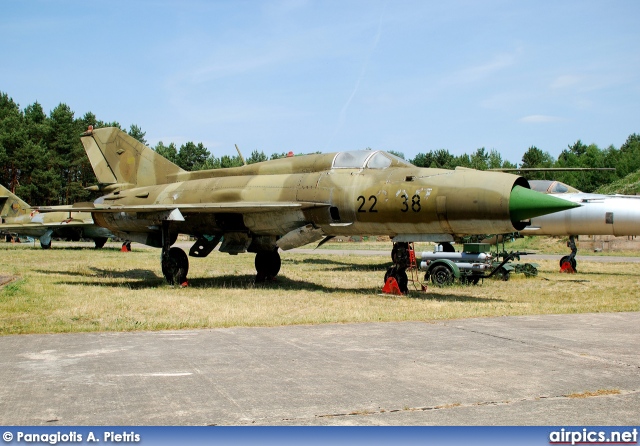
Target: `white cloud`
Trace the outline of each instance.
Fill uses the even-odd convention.
[[[558,122],[563,120],[563,118],[555,116],[543,115],[529,115],[519,119],[519,122],[528,123],[545,123]]]
[[[556,89],[566,88],[571,87],[577,85],[581,81],[581,77],[573,75],[561,75],[556,78],[551,84],[551,88]]]
[[[518,49],[515,53],[511,54],[506,53],[497,55],[485,63],[463,69],[453,74],[447,83],[460,84],[471,83],[479,81],[488,77],[493,74],[505,69],[515,64],[519,51]]]

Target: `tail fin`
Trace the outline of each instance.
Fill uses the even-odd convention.
[[[141,143],[126,133],[117,128],[102,128],[94,130],[90,127],[88,131],[83,134],[81,140],[99,183],[114,188],[124,189],[136,186],[147,186],[171,182],[168,177],[185,171],[179,167]]]
[[[12,193],[7,189],[0,185],[0,217],[16,217],[30,212],[31,208],[28,204]]]

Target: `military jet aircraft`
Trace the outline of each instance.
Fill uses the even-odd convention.
[[[115,237],[108,229],[95,225],[89,213],[83,212],[55,211],[55,207],[49,208],[55,212],[45,213],[40,213],[0,184],[0,232],[7,234],[15,234],[39,238],[42,249],[50,249],[53,236],[77,241],[81,238],[90,238],[94,240],[96,248],[102,248],[109,237]]]
[[[278,249],[286,250],[338,235],[388,235],[394,240],[394,264],[386,274],[406,283],[406,264],[396,259],[405,258],[406,241],[451,241],[456,234],[505,233],[524,228],[531,217],[575,207],[579,205],[530,190],[525,178],[509,174],[461,169],[451,170],[418,168],[399,158],[381,151],[351,151],[290,157],[231,168],[189,172],[180,168],[117,128],[90,129],[80,137],[99,183],[97,188],[106,194],[92,203],[78,203],[69,209],[91,212],[95,222],[123,238],[162,248],[161,263],[163,274],[170,284],[185,284],[188,271],[188,257],[182,249],[172,246],[180,232],[198,238],[188,253],[194,257],[205,257],[220,243],[219,251],[233,254],[255,252],[256,282],[274,278],[280,270],[281,262]]]
[[[575,271],[577,263],[575,259],[577,251],[575,239],[579,235],[600,235],[631,236],[640,235],[640,196],[618,195],[609,195],[584,193],[562,182],[545,180],[529,180],[531,189],[544,193],[575,203],[582,204],[579,208],[571,209],[547,215],[533,217],[530,224],[518,232],[523,235],[570,236],[568,245],[571,249],[571,255],[563,256],[559,263],[562,267],[567,261]]]

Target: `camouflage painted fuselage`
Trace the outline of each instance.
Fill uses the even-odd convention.
[[[451,240],[454,235],[512,232],[525,225],[511,219],[509,201],[514,185],[528,187],[526,180],[515,175],[466,169],[447,170],[418,168],[385,152],[367,151],[298,156],[233,168],[193,172],[186,172],[117,129],[100,129],[86,133],[82,140],[103,190],[111,192],[96,201],[93,207],[93,220],[121,237],[155,246],[161,246],[161,223],[168,220],[171,232],[204,237],[220,235],[241,241],[227,251],[234,252],[266,250],[276,246],[287,249],[332,235],[386,235],[401,240]],[[179,210],[179,217],[169,215],[172,210]]]
[[[40,238],[44,236],[49,237],[53,236],[77,241],[81,238],[106,238],[114,236],[106,228],[95,225],[89,212],[55,212],[40,213],[18,197],[2,186],[0,186],[0,232]]]

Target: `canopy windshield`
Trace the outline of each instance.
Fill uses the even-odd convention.
[[[336,154],[331,167],[336,168],[363,169],[365,168],[374,169],[384,169],[392,166],[413,167],[411,164],[400,158],[388,153],[381,151],[348,151]]]
[[[564,183],[558,181],[544,180],[529,180],[530,188],[538,192],[547,193],[559,194],[566,193],[579,193],[580,191],[575,188]]]

